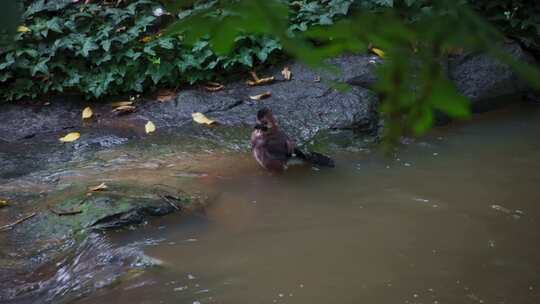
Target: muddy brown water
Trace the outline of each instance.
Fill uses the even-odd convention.
[[[186,216],[176,214],[152,220],[137,229],[108,232],[104,236],[112,248],[135,247],[154,259],[161,261],[161,266],[147,268],[69,302],[79,304],[122,303],[311,303],[540,303],[540,108],[521,105],[479,116],[472,122],[460,123],[437,129],[421,139],[407,142],[395,157],[389,159],[369,148],[336,152],[337,167],[331,171],[298,166],[281,175],[271,175],[259,169],[248,153],[216,155],[204,170],[184,174],[193,187],[210,194],[214,202],[205,212]],[[170,164],[162,167],[151,165],[156,160],[148,160],[122,173],[109,173],[109,179],[130,178],[173,185],[179,180],[171,174],[177,154],[173,153],[162,162]]]

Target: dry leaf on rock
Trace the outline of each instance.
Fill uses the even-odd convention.
[[[156,126],[152,123],[154,122],[148,121],[145,126],[145,132],[148,134],[154,132],[156,130]]]
[[[205,124],[210,125],[215,123],[217,121],[210,119],[203,114],[199,112],[195,112],[197,113],[192,113],[192,117],[194,121],[200,124]]]
[[[289,68],[288,66],[285,66],[281,72],[282,76],[283,74],[284,79],[289,80],[291,79],[292,73]]]
[[[80,138],[80,133],[78,132],[72,132],[70,133],[69,133],[63,137],[62,137],[58,139],[62,142],[71,142],[75,141]]]
[[[224,85],[221,84],[216,82],[208,82],[206,86],[203,87],[208,91],[213,92],[218,91],[224,89]]]
[[[249,99],[256,100],[260,100],[265,99],[271,96],[271,92],[268,91],[257,95],[252,96],[248,96],[251,98]]]
[[[255,72],[251,70],[250,74],[253,79],[254,80],[250,80],[246,81],[247,84],[251,86],[261,85],[266,84],[268,84],[274,81],[275,78],[272,76],[263,78],[259,78]]]
[[[166,102],[170,101],[174,99],[176,95],[175,91],[171,90],[163,89],[161,90],[159,90],[157,94],[157,100],[160,102]]]
[[[90,187],[89,186],[88,190],[93,192],[98,191],[102,191],[108,189],[108,186],[104,183],[102,183],[96,186]]]
[[[90,107],[86,107],[82,112],[82,118],[84,119],[88,119],[92,117],[93,116],[93,112],[91,108]]]
[[[123,106],[128,106],[133,105],[133,101],[118,101],[120,102],[115,102],[111,103],[111,105],[113,108]]]
[[[7,200],[0,199],[0,208],[2,208],[8,206],[9,204]]]
[[[122,105],[124,106],[119,106],[113,109],[112,112],[117,114],[118,115],[126,114],[134,112],[136,109],[136,107],[135,106],[127,105]]]

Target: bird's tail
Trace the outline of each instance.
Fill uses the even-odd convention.
[[[294,149],[294,154],[299,158],[310,163],[318,166],[329,167],[335,167],[335,163],[333,159],[327,156],[320,153],[314,152],[304,152],[297,148]]]

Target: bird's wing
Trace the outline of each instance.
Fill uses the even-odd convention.
[[[291,154],[289,144],[289,139],[285,134],[281,132],[267,138],[264,144],[264,149],[272,159],[282,160],[286,160],[291,157]]]

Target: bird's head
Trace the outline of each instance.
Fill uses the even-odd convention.
[[[268,131],[273,128],[277,127],[277,124],[271,110],[269,108],[265,107],[257,111],[256,124],[254,128],[260,130],[264,132]]]

